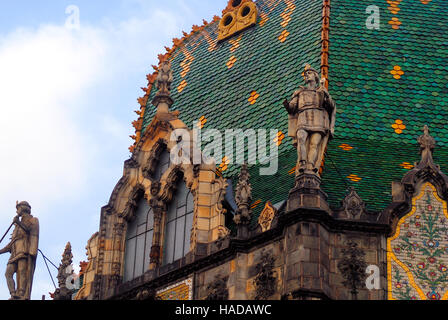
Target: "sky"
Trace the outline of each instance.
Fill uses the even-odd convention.
[[[79,262],[87,260],[85,247],[89,238],[99,229],[100,208],[107,204],[113,189],[123,174],[123,164],[130,156],[128,149],[133,142],[129,136],[135,134],[131,123],[138,118],[134,111],[140,109],[136,99],[143,95],[141,88],[147,86],[146,76],[158,62],[157,55],[165,52],[164,46],[171,47],[173,37],[181,38],[183,30],[189,32],[194,24],[201,25],[203,19],[210,21],[214,15],[220,15],[228,0],[81,0],[77,1],[53,0],[16,0],[0,2],[0,147],[0,238],[6,231],[16,214],[15,201],[29,201],[33,214],[40,222],[40,249],[54,264],[59,265],[66,242],[72,243],[74,271],[79,271]],[[41,254],[37,261],[33,286],[32,299],[39,300],[55,290]],[[9,254],[0,255],[0,299],[10,299],[4,275]],[[58,270],[49,265],[55,284]],[[2,249],[9,242],[9,234],[0,245]]]

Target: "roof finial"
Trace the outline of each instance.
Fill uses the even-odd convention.
[[[57,288],[54,294],[54,300],[72,300],[73,289],[67,288],[68,280],[69,278],[73,278],[72,257],[73,259],[71,244],[68,242],[63,253],[61,263],[59,266],[57,279],[58,279],[59,288]]]
[[[421,149],[420,151],[421,155],[421,159],[422,157],[420,164],[423,164],[432,163],[433,161],[432,155],[436,145],[436,141],[435,140],[429,133],[429,129],[427,125],[425,125],[423,129],[424,134],[418,138],[418,142],[419,142]]]
[[[171,97],[170,98],[170,93],[171,85],[173,81],[173,73],[171,69],[171,62],[167,60],[162,62],[159,68],[157,79],[156,78],[158,91],[155,96],[152,102],[157,108],[157,114],[164,113],[169,113],[170,106],[174,103]]]

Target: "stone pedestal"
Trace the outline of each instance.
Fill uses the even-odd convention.
[[[290,190],[287,205],[287,213],[299,209],[316,209],[325,211],[330,212],[329,206],[327,202],[328,197],[326,193],[322,191],[320,187],[321,179],[317,175],[311,174],[303,174],[296,178],[296,183],[294,188]]]

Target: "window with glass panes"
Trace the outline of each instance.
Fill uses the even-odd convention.
[[[167,214],[165,230],[163,263],[168,264],[184,257],[190,250],[190,239],[193,220],[193,214],[194,210],[193,206],[194,202],[193,196],[182,179],[181,178],[176,187],[176,191],[173,197],[173,201],[169,204]]]
[[[153,237],[154,217],[152,208],[149,205],[146,199],[142,198],[138,203],[137,209],[135,213],[135,217],[133,221],[128,223],[126,238],[125,260],[124,281],[130,281],[144,274],[148,270],[150,261],[150,254]]]

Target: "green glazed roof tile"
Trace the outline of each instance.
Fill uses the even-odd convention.
[[[380,30],[369,30],[366,26],[366,2],[357,0],[332,0],[330,25],[330,92],[338,107],[335,139],[329,143],[323,176],[322,188],[328,194],[331,207],[338,207],[349,186],[354,186],[366,203],[369,210],[381,211],[391,202],[391,182],[401,179],[408,169],[403,168],[404,163],[412,164],[419,159],[417,137],[421,135],[423,126],[427,124],[438,143],[434,158],[448,173],[448,127],[445,122],[448,117],[448,8],[444,0],[433,0],[426,5],[418,0],[400,2],[398,14],[392,14],[386,1],[378,2],[381,12]],[[203,115],[208,119],[204,129],[277,129],[288,135],[288,118],[282,104],[302,82],[303,65],[309,63],[316,69],[320,67],[322,7],[322,1],[292,0],[296,7],[286,28],[290,34],[282,44],[278,38],[284,29],[281,15],[287,8],[284,0],[257,0],[259,13],[266,14],[269,19],[263,26],[257,25],[243,32],[238,48],[231,52],[232,44],[227,40],[217,45],[213,52],[202,31],[188,38],[183,44],[194,58],[185,77],[181,76],[181,63],[186,57],[180,48],[174,54],[172,65],[174,76],[172,96],[175,102],[171,109],[180,111],[180,118],[191,128]],[[253,199],[262,201],[254,210],[253,225],[267,200],[277,204],[286,199],[294,181],[294,174],[288,173],[295,166],[296,151],[286,136],[279,148],[279,172],[273,176],[259,176],[259,166],[252,166],[250,170],[253,189]],[[156,110],[150,103],[155,93],[154,87],[144,118],[144,129],[148,126]],[[224,175],[236,183],[239,166],[230,164]],[[392,126],[399,119],[407,127],[398,135]],[[218,22],[204,28],[216,40]],[[404,73],[396,80],[391,71],[398,65]],[[248,100],[252,91],[259,93],[256,103],[251,105]],[[389,21],[397,17],[402,24],[395,31]],[[226,64],[233,55],[237,60],[230,70]],[[177,88],[184,79],[188,84],[180,94]],[[354,174],[361,179],[353,182],[349,177]],[[344,143],[353,148],[347,151],[341,148]]]

